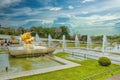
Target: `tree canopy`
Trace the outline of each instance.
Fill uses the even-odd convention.
[[[17,29],[10,27],[9,27],[5,29],[0,29],[0,34],[13,35],[18,35],[22,34],[26,32],[31,32],[32,36],[35,36],[36,32],[40,37],[47,38],[49,34],[53,37],[51,38],[60,39],[62,38],[62,35],[65,35],[67,39],[71,39],[70,38],[69,30],[67,26],[52,27],[47,27],[37,26],[33,26],[29,28],[26,29],[22,26],[18,27]]]

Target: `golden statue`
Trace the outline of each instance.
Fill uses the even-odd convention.
[[[25,43],[25,47],[28,49],[33,49],[33,46],[31,42],[34,40],[34,37],[32,37],[30,32],[28,32],[24,33],[21,37],[21,38],[24,42]]]
[[[34,37],[32,37],[30,32],[25,32],[27,33],[24,33],[21,37],[24,42],[24,43],[29,44],[34,40]]]

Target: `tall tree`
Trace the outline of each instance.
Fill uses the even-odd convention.
[[[19,26],[17,30],[19,34],[23,34],[25,31],[24,27],[21,26],[20,28]]]
[[[30,31],[32,36],[36,36],[34,35],[39,32],[37,32],[37,27],[35,26],[31,26],[33,27],[30,27],[28,31]]]
[[[9,28],[4,29],[7,35],[14,35],[15,33],[15,29],[11,27],[7,27]]]
[[[44,37],[44,28],[41,26],[40,25],[37,29],[37,33],[38,33],[40,37]]]
[[[54,28],[54,33],[55,33],[54,37],[57,39],[59,39],[60,38],[62,33],[62,29],[60,28]]]
[[[62,30],[61,36],[64,35],[65,35],[67,39],[70,39],[69,30],[67,26],[60,26],[60,27]]]

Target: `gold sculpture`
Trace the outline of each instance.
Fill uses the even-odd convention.
[[[34,37],[32,37],[30,32],[25,32],[27,33],[24,33],[21,37],[25,44],[23,45],[28,49],[33,49],[34,48],[32,43],[31,43],[34,39]]]
[[[24,33],[21,37],[24,42],[24,43],[29,44],[34,40],[34,37],[32,37],[30,32],[25,32],[27,33]]]

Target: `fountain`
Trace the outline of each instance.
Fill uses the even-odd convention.
[[[41,46],[43,43],[40,38],[38,34],[36,34],[35,36],[35,40],[36,41],[32,42],[32,44]]]
[[[108,47],[107,43],[108,44],[106,35],[103,35],[103,40],[102,47],[102,51],[103,55],[107,56],[106,55],[108,56],[109,55],[111,54],[107,53],[107,45]]]
[[[87,35],[87,50],[91,49],[92,42],[91,39],[90,35]]]
[[[1,52],[0,55],[0,80],[7,80],[18,77],[34,75],[44,73],[53,71],[58,70],[59,70],[72,67],[81,65],[79,64],[77,64],[60,58],[55,56],[47,55],[44,54],[52,53],[55,49],[50,46],[48,47],[50,48],[37,45],[35,45],[31,42],[35,40],[34,37],[31,36],[30,32],[26,32],[28,33],[24,33],[21,37],[22,38],[20,38],[23,43],[23,44],[15,46],[8,46],[8,49],[10,54],[9,54],[6,52],[2,54]],[[19,58],[9,57],[9,55],[17,57],[22,57],[24,58]],[[64,46],[65,48],[65,35],[63,38]],[[49,36],[49,40],[51,43],[51,40]],[[34,56],[38,56],[40,57],[32,57]],[[41,55],[45,55],[46,56],[40,56]]]
[[[63,35],[63,40],[62,45],[63,51],[66,47],[65,35]]]
[[[102,51],[104,54],[107,46],[107,39],[106,35],[103,35],[103,40],[102,47]]]
[[[48,47],[51,47],[51,41],[52,39],[50,33],[48,36]]]
[[[36,42],[42,43],[40,42],[42,42],[40,39],[39,35],[37,33],[35,37],[36,38]]]
[[[75,41],[75,47],[78,47],[79,49],[79,40],[77,35],[76,34]]]
[[[114,49],[113,47],[112,52],[119,53],[120,51],[120,44],[116,42],[114,45]]]
[[[19,39],[19,43],[22,44],[22,39],[21,38],[22,34],[20,34]]]
[[[26,32],[28,33],[24,33],[21,37],[21,39],[22,39],[24,43],[23,46],[18,46],[20,47],[14,46],[16,47],[10,47],[12,46],[8,47],[8,48],[10,55],[17,57],[25,57],[38,56],[46,54],[51,53],[55,50],[54,48],[50,48],[41,46],[35,45],[32,44],[32,41],[34,41],[34,37],[32,37],[30,32]]]

